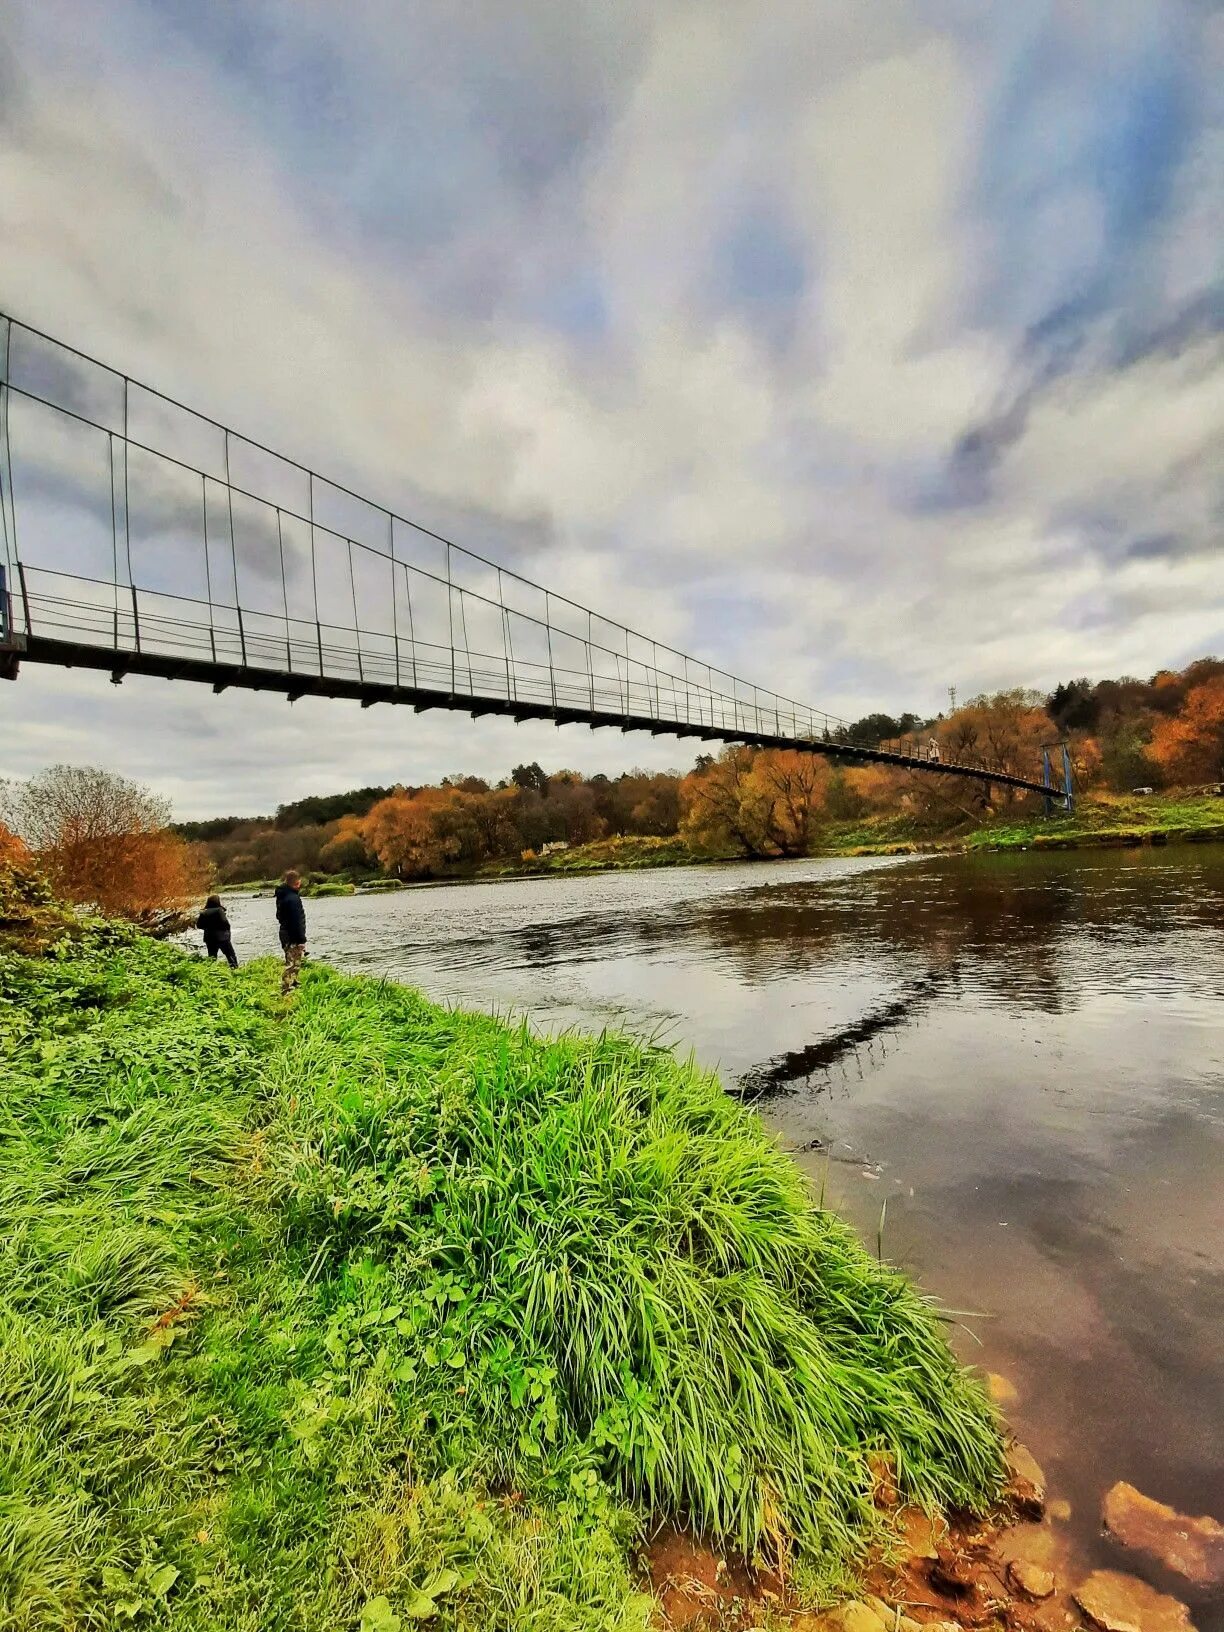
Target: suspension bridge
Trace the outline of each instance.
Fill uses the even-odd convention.
[[[281,693],[291,700],[310,695],[464,712],[812,752],[852,762],[888,764],[1038,793],[1070,808],[1072,779],[1065,746],[1058,786],[1047,749],[1031,772],[977,758],[934,757],[919,736],[872,744],[848,740],[849,722],[746,681],[643,635],[371,501],[52,337],[0,313],[0,675],[16,679],[24,662],[106,670],[117,684],[129,673]]]

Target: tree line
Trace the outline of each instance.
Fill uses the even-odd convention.
[[[577,845],[608,836],[668,836],[678,832],[681,774],[632,771],[615,778],[566,770],[547,772],[537,763],[517,765],[507,778],[495,784],[476,776],[454,775],[437,784],[370,788],[282,805],[271,818],[233,818],[177,825],[178,835],[203,844],[223,884],[275,877],[291,864],[309,872],[355,876],[378,871],[402,878],[427,877],[496,860],[538,855],[551,845]]]
[[[574,846],[609,837],[675,837],[699,854],[799,855],[816,845],[823,825],[884,812],[905,811],[924,831],[949,832],[1021,797],[1013,791],[880,766],[850,768],[803,752],[732,747],[699,757],[690,771],[630,771],[616,777],[518,764],[501,782],[454,774],[438,784],[373,787],[281,805],[273,817],[179,825],[180,835],[204,841],[221,883],[274,877],[291,865],[325,874],[385,873],[409,880],[536,857],[549,845]],[[1021,689],[980,696],[933,720],[910,713],[868,715],[841,730],[834,740],[867,744],[907,737],[925,753],[934,737],[944,758],[978,759],[1015,774],[1036,775],[1043,745],[1063,738],[1070,742],[1076,782],[1080,789],[1191,786],[1224,776],[1224,662],[1206,657],[1180,672],[1160,671],[1150,679],[1071,680],[1047,695]]]
[[[232,885],[277,877],[290,867],[321,875],[413,879],[476,871],[487,864],[529,862],[553,846],[576,846],[607,839],[674,839],[697,855],[795,856],[819,846],[824,828],[881,813],[904,813],[918,830],[938,835],[981,821],[992,809],[1031,797],[978,781],[933,777],[888,765],[849,766],[804,752],[729,746],[716,755],[702,754],[688,771],[631,770],[615,778],[520,764],[499,782],[459,774],[430,785],[371,786],[283,803],[270,818],[229,817],[171,825],[168,805],[154,793],[105,770],[57,765],[24,783],[0,784],[0,865],[15,854],[32,855],[64,897],[138,919],[198,896],[210,880]],[[873,714],[847,727],[842,741],[871,743],[908,736],[924,749],[934,737],[944,758],[978,759],[1015,774],[1035,775],[1044,743],[1068,739],[1079,790],[1193,787],[1224,779],[1224,661],[1204,657],[1181,671],[1163,670],[1148,679],[1070,680],[1047,695],[1019,689],[978,697],[934,720]]]

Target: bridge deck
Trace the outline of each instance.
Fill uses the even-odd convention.
[[[791,736],[750,729],[659,720],[650,715],[456,693],[410,685],[259,668],[152,652],[110,650],[87,643],[32,636],[18,657],[22,661],[106,671],[118,682],[128,673],[209,684],[217,693],[230,688],[281,693],[291,702],[307,695],[356,701],[366,708],[376,704],[411,705],[417,713],[439,708],[467,713],[473,717],[501,716],[519,723],[530,720],[549,721],[557,725],[584,724],[595,729],[615,729],[761,747],[799,750],[853,763],[883,763],[928,773],[984,781],[1046,796],[1058,796],[1062,790],[1002,771],[950,760],[939,761],[886,748]]]

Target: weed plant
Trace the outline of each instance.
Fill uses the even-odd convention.
[[[99,929],[75,935],[41,958],[0,954],[0,1632],[137,1625],[203,1628],[525,1628],[545,1632],[646,1627],[651,1602],[636,1589],[631,1550],[660,1516],[688,1522],[746,1552],[797,1558],[828,1585],[851,1563],[873,1525],[868,1454],[889,1452],[902,1489],[924,1504],[981,1507],[999,1486],[1000,1441],[984,1395],[953,1360],[931,1306],[818,1205],[755,1120],[690,1063],[612,1036],[544,1040],[493,1019],[441,1010],[401,987],[309,969],[290,1008],[281,1008],[274,965],[252,964],[235,975],[173,949]]]

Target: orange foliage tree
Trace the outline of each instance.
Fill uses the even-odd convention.
[[[58,895],[69,902],[92,906],[103,912],[139,920],[186,904],[202,893],[209,872],[199,851],[168,830],[169,803],[138,784],[97,767],[52,766],[9,793],[8,799],[17,829]]]
[[[1040,770],[1042,745],[1049,742],[1054,733],[1050,718],[1037,694],[1018,689],[975,698],[940,724],[936,732],[946,757],[980,761],[1011,774],[1036,778]]]
[[[1156,720],[1147,750],[1148,757],[1158,768],[1164,781],[1183,786],[1224,777],[1224,675],[1218,675],[1190,688],[1178,714]]]
[[[831,773],[827,764],[815,755],[792,750],[756,750],[745,747],[729,747],[716,759],[693,771],[681,784],[682,834],[695,849],[734,847],[754,856],[795,856],[807,853],[824,812]]]
[[[318,858],[319,866],[325,871],[334,872],[365,867],[369,864],[372,853],[365,834],[365,818],[350,814],[341,817],[335,825],[335,830],[321,847]]]
[[[1074,783],[1077,788],[1090,788],[1099,784],[1103,776],[1103,756],[1100,744],[1095,737],[1085,735],[1073,739],[1070,745]]]
[[[0,867],[9,868],[26,866],[31,859],[28,848],[19,836],[10,830],[4,823],[0,822]]]
[[[365,843],[385,870],[401,878],[428,876],[438,871],[458,853],[459,846],[454,836],[440,832],[438,817],[453,798],[449,789],[425,788],[415,792],[400,788],[374,805],[361,824]]]

